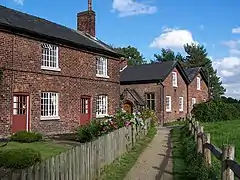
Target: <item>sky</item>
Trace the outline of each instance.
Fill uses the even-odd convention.
[[[177,52],[183,52],[183,44],[190,43],[198,43],[204,45],[208,52],[208,56],[212,59],[214,68],[216,69],[227,91],[225,95],[240,99],[240,5],[240,0],[203,0],[199,1],[187,0],[99,0],[93,0],[93,9],[96,13],[96,34],[98,38],[109,44],[116,46],[126,46],[130,45],[139,49],[146,59],[152,59],[155,53],[160,53],[161,48],[170,48]],[[0,4],[27,13],[58,23],[71,28],[76,29],[76,14],[87,9],[87,0],[79,0],[61,1],[37,0],[0,0]]]

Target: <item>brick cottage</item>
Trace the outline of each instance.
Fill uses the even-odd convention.
[[[130,112],[137,111],[145,107],[155,111],[159,121],[162,124],[168,121],[176,120],[180,118],[186,118],[187,113],[191,112],[191,110],[194,104],[202,102],[208,99],[208,95],[207,80],[204,75],[202,68],[195,68],[183,69],[179,62],[173,61],[164,62],[151,64],[146,64],[135,66],[128,66],[121,65],[122,67],[120,78],[121,88],[121,105],[126,111]]]
[[[13,10],[0,5],[0,67],[3,71],[0,89],[0,135],[4,136],[20,130],[36,131],[48,134],[70,132],[74,131],[77,126],[84,124],[94,117],[101,117],[109,114],[113,114],[120,107],[119,103],[120,85],[120,55],[107,45],[95,37],[95,12],[92,10],[91,1],[89,1],[88,11],[77,13],[77,30],[71,29],[44,19]]]

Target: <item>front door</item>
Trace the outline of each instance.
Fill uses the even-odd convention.
[[[25,131],[29,130],[29,96],[25,95],[14,95],[13,98],[13,115],[12,128],[12,132],[14,133],[18,131]]]
[[[131,114],[134,112],[132,112],[133,110],[132,104],[131,104],[128,102],[127,101],[124,105],[123,109],[128,113]]]
[[[82,96],[81,99],[81,103],[80,108],[81,108],[80,112],[81,110],[80,121],[80,125],[84,125],[90,122],[91,114],[91,98],[87,96]]]

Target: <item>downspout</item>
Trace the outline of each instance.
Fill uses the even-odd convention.
[[[165,121],[164,114],[164,106],[165,108],[164,103],[164,86],[162,82],[161,81],[159,82],[161,86],[160,90],[161,100],[161,107],[162,113],[161,111],[162,115],[162,120],[163,118],[162,125],[163,125]]]

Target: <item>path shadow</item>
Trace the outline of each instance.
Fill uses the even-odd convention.
[[[166,152],[164,156],[164,158],[162,162],[159,167],[153,166],[152,168],[159,170],[158,174],[155,176],[155,180],[161,180],[162,177],[164,173],[167,173],[172,175],[172,172],[167,171],[165,170],[167,166],[170,159],[172,159],[171,153],[172,151],[171,143],[172,145],[171,138],[171,134],[169,131],[169,134],[167,136],[167,146],[162,146],[167,148]],[[162,155],[164,154],[160,154],[158,155]]]

